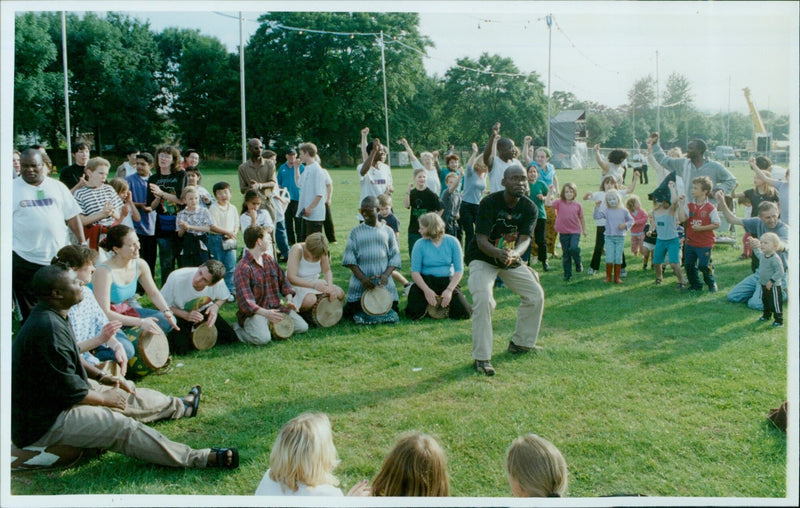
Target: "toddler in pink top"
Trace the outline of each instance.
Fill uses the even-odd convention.
[[[562,263],[565,281],[570,281],[572,274],[572,264],[574,260],[576,272],[582,272],[583,268],[581,263],[579,242],[581,233],[586,237],[586,230],[582,206],[576,199],[577,195],[577,186],[573,183],[569,182],[564,184],[559,195],[555,193],[555,189],[551,187],[551,193],[547,196],[545,204],[552,207],[557,213],[554,228],[558,232],[562,250]]]
[[[631,195],[626,202],[626,207],[634,219],[634,223],[630,230],[631,237],[630,241],[631,245],[631,251],[634,256],[638,256],[641,252],[644,256],[646,253],[642,248],[644,236],[644,228],[648,221],[649,217],[646,211],[642,208],[640,198],[635,195]]]

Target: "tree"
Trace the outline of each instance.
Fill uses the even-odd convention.
[[[669,107],[673,105],[680,105],[690,109],[693,105],[693,95],[691,92],[691,83],[687,77],[677,72],[672,72],[667,79],[665,89],[662,95],[663,101],[662,107]]]
[[[535,73],[525,77],[505,75],[520,73],[511,59],[485,53],[476,61],[469,58],[458,59],[457,64],[446,72],[444,88],[446,110],[451,112],[451,122],[458,126],[459,138],[452,140],[459,144],[467,144],[473,141],[480,143],[487,139],[490,127],[497,121],[502,123],[502,135],[513,138],[519,145],[525,135],[531,135],[536,139],[546,138],[547,99],[544,93],[544,86]]]
[[[223,151],[228,139],[233,139],[237,147],[239,142],[239,80],[238,58],[228,52],[218,38],[201,35],[198,30],[167,28],[155,38],[162,56],[161,69],[158,75],[162,92],[159,99],[162,110],[168,112],[175,125],[172,141],[184,147],[193,147],[203,153]]]
[[[273,12],[260,18],[262,24],[251,38],[246,50],[246,80],[247,88],[248,136],[260,135],[282,147],[304,139],[315,142],[322,151],[322,157],[337,160],[349,159],[362,127],[370,125],[373,133],[380,133],[384,124],[383,99],[383,77],[381,71],[381,49],[376,35],[336,35],[306,31],[315,30],[352,34],[385,32],[385,53],[390,127],[395,124],[394,113],[414,95],[424,76],[421,53],[432,43],[418,32],[418,15],[414,13]],[[305,31],[288,29],[283,27],[303,27]]]

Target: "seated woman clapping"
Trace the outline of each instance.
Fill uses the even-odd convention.
[[[428,305],[437,306],[437,297],[441,297],[440,306],[449,309],[448,316],[452,319],[468,319],[471,315],[471,308],[460,288],[459,284],[463,274],[463,252],[457,239],[450,235],[445,234],[445,226],[441,217],[436,213],[430,212],[419,217],[419,231],[422,239],[415,243],[411,257],[412,278],[414,282],[408,296],[408,304],[405,311],[408,318],[419,319],[424,316]]]

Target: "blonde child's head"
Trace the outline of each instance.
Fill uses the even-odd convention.
[[[181,194],[181,199],[185,200],[187,197],[192,196],[198,196],[198,190],[196,186],[190,185],[186,185],[188,186],[185,186]]]
[[[453,185],[459,179],[459,175],[456,173],[451,172],[446,176],[445,180],[445,184],[449,187]]]
[[[759,239],[761,251],[770,255],[774,253],[780,249],[784,245],[779,236],[772,232],[767,232],[762,235]]]
[[[329,251],[329,244],[323,233],[315,232],[306,237],[305,241],[305,245],[308,251],[315,259],[319,259],[323,256],[328,255]]]
[[[382,194],[378,196],[378,205],[380,214],[384,217],[388,217],[391,213],[392,205],[392,197],[388,194]]]
[[[446,459],[443,449],[435,439],[429,435],[417,432],[412,432],[402,436],[384,460],[381,469],[372,483],[372,496],[393,496],[444,497],[449,496],[450,489],[447,471]]]
[[[270,478],[295,493],[301,483],[311,487],[326,484],[337,486],[340,481],[331,473],[339,463],[338,454],[333,443],[331,422],[325,413],[303,413],[286,423],[279,432],[270,455]]]
[[[119,177],[115,177],[108,183],[120,197],[124,200],[127,196],[129,189],[129,185],[125,179]]]
[[[534,434],[528,434],[516,438],[508,449],[506,465],[506,470],[513,495],[517,497],[563,497],[567,491],[568,475],[566,462],[560,451],[549,441]]]
[[[615,190],[610,190],[605,193],[605,201],[607,209],[612,209],[621,208],[622,204],[620,194]]]
[[[574,201],[577,197],[577,187],[575,183],[571,182],[566,182],[562,187],[560,194],[560,198],[565,201]],[[568,196],[568,190],[572,192]]]
[[[626,200],[625,204],[626,208],[632,213],[641,208],[641,203],[640,198],[636,195],[632,195]]]

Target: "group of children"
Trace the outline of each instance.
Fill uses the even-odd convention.
[[[343,496],[334,472],[339,462],[329,418],[325,413],[304,413],[287,422],[279,432],[270,454],[269,468],[256,489],[255,495],[282,496]],[[450,495],[450,486],[447,469],[447,460],[443,448],[433,436],[419,432],[409,432],[402,435],[386,457],[371,484],[366,479],[357,483],[348,491],[347,496],[406,497],[445,497]],[[568,479],[566,462],[560,451],[550,442],[534,434],[526,434],[513,441],[507,452],[506,469],[510,490],[514,497],[565,497]]]

